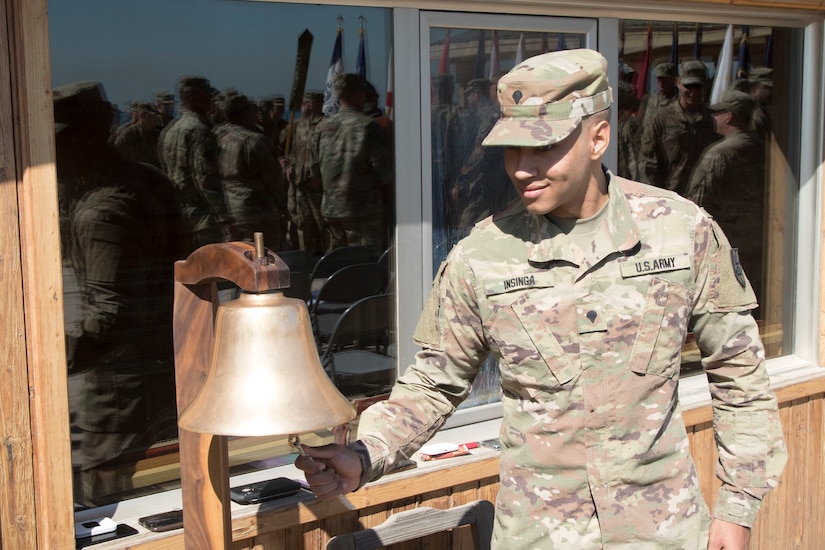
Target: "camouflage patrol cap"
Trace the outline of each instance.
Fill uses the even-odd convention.
[[[322,92],[316,91],[306,91],[304,94],[303,99],[307,100],[316,101],[323,101],[324,95]]]
[[[136,111],[139,112],[151,114],[156,114],[157,110],[155,109],[154,105],[149,102],[141,101],[136,101],[138,102],[133,102],[131,108]]]
[[[224,113],[229,116],[246,109],[250,109],[257,106],[246,96],[237,92],[233,94],[227,95],[226,94],[221,106]]]
[[[178,84],[179,95],[183,95],[184,93],[201,92],[211,95],[213,95],[218,91],[212,87],[209,80],[203,77],[197,76],[184,76],[179,79]]]
[[[285,99],[283,95],[275,95],[271,97],[271,100],[274,106],[281,106],[281,107],[285,106]]]
[[[110,119],[112,111],[102,84],[97,81],[80,81],[56,87],[52,92],[54,112],[55,132],[58,133],[72,125],[77,125],[81,126],[99,120]]]
[[[334,76],[333,85],[334,90],[337,95],[349,92],[358,91],[366,88],[366,80],[360,74],[354,73],[339,73]]]
[[[485,146],[539,147],[554,144],[566,138],[578,127],[585,116],[608,109],[612,103],[612,89],[608,86],[607,61],[600,53],[586,48],[551,52],[532,57],[518,65],[500,79],[497,86],[501,117],[481,144]]]
[[[679,71],[679,79],[681,84],[685,86],[699,84],[705,84],[707,81],[707,67],[701,60],[689,60],[681,64]]]
[[[773,69],[768,67],[760,67],[758,68],[754,68],[749,72],[748,81],[754,84],[762,84],[769,87],[773,87]]]
[[[162,91],[157,93],[155,97],[156,99],[156,103],[163,104],[171,104],[176,102],[174,95],[170,92],[166,91]]]
[[[710,109],[715,112],[732,112],[740,121],[749,121],[756,105],[756,100],[748,93],[732,89],[729,89],[723,93],[718,102],[711,105]]]
[[[491,85],[491,81],[487,79],[482,78],[480,79],[474,79],[468,82],[465,88],[464,93],[465,96],[472,92],[476,91],[485,95],[489,94],[489,90]]]
[[[675,64],[671,62],[665,62],[655,65],[655,77],[675,77],[677,74],[677,69]]]

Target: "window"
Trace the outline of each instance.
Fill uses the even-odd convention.
[[[322,364],[343,393],[353,399],[384,393],[395,379],[391,238],[393,214],[392,120],[386,111],[391,13],[383,9],[206,0],[197,2],[84,0],[77,2],[49,1],[67,345],[75,500],[79,507],[101,505],[179,485],[172,329],[173,265],[203,244],[225,240],[252,240],[254,231],[264,232],[264,244],[290,265],[292,285],[285,293],[307,302]],[[229,447],[233,474],[270,466],[290,451],[280,438],[233,439]],[[339,110],[362,111],[366,116],[321,132],[313,152],[314,136],[323,116]],[[373,368],[366,371],[347,364],[347,351],[356,348],[374,354]],[[371,89],[351,78],[335,89],[327,74],[362,71]],[[239,292],[229,283],[218,283],[221,300],[232,300]],[[307,63],[305,82],[295,82],[299,57]],[[334,329],[345,319],[355,320],[356,332]],[[306,442],[329,441],[330,433],[305,437]],[[321,203],[325,184],[337,188]]]

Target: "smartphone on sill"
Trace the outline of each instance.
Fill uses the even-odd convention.
[[[173,510],[141,517],[138,521],[141,525],[153,532],[160,532],[167,531],[183,527],[183,519],[182,510]]]
[[[238,486],[230,488],[230,499],[237,503],[245,505],[250,504],[255,504],[294,495],[303,487],[300,482],[284,477],[280,477],[274,479]]]

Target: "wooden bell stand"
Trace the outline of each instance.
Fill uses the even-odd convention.
[[[185,260],[175,262],[174,315],[173,322],[178,416],[182,413],[198,393],[209,371],[215,336],[214,321],[219,303],[216,284],[219,280],[232,282],[244,291],[257,292],[287,288],[290,284],[289,268],[283,260],[263,248],[262,240],[255,244],[239,242],[209,244],[197,249]],[[229,486],[228,437],[194,432],[179,428],[179,440],[185,549],[194,550],[230,548],[232,542]]]

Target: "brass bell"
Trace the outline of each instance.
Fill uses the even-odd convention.
[[[214,346],[209,371],[201,389],[179,418],[178,426],[190,431],[220,435],[253,436],[299,434],[343,424],[354,418],[356,413],[352,405],[335,387],[321,365],[312,333],[306,304],[301,300],[287,297],[279,290],[259,293],[242,292],[239,298],[220,305],[216,313]]]

